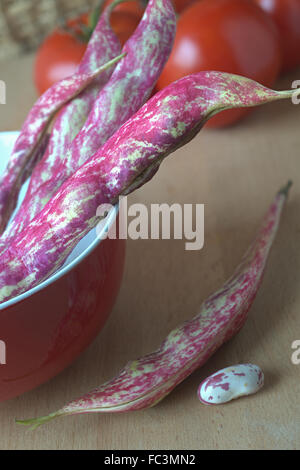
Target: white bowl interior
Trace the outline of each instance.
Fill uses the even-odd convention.
[[[37,286],[14,298],[4,303],[0,304],[0,310],[28,296],[41,289],[63,275],[74,267],[92,251],[102,240],[104,233],[108,231],[110,226],[114,223],[119,208],[116,205],[101,222],[101,230],[92,229],[76,246],[70,254],[62,267],[55,273]],[[19,133],[17,132],[0,132],[0,174],[4,171],[15,141]],[[19,196],[17,207],[14,213],[17,211],[26,193],[29,181],[26,181],[22,187]],[[14,214],[12,216],[13,219]]]

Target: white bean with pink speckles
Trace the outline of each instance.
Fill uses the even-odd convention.
[[[205,404],[222,404],[242,396],[256,393],[264,384],[264,375],[259,366],[252,364],[239,364],[222,369],[207,378],[198,386],[198,397],[201,402]]]

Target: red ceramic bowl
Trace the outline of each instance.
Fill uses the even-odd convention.
[[[110,313],[119,290],[123,271],[125,252],[125,240],[102,239],[96,235],[96,231],[91,231],[77,246],[61,269],[56,273],[36,287],[0,305],[0,341],[4,341],[6,353],[5,364],[0,363],[0,401],[14,397],[34,388],[59,373],[68,365],[85,349],[101,330]],[[1,172],[3,170],[18,133],[14,132],[0,133]],[[117,207],[108,216],[103,227],[103,231],[108,229],[117,222]],[[25,193],[26,188],[22,188],[21,200]]]

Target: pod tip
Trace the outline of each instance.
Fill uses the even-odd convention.
[[[58,413],[52,413],[47,416],[39,417],[41,418],[36,418],[25,420],[21,420],[15,419],[15,422],[18,424],[26,426],[30,426],[29,430],[33,430],[35,429],[41,425],[57,417],[58,417]]]
[[[293,183],[292,180],[288,180],[287,184],[280,189],[279,194],[284,194],[282,195],[288,196],[289,190]]]

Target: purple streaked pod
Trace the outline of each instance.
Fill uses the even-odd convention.
[[[264,384],[264,375],[260,367],[254,364],[239,364],[227,367],[209,376],[199,385],[197,394],[201,403],[208,405],[224,404],[237,398],[253,394],[260,390]]]
[[[4,230],[11,214],[15,208],[16,202],[20,188],[24,180],[24,172],[28,177],[29,169],[32,161],[36,161],[36,151],[55,113],[61,109],[63,105],[79,94],[86,87],[102,72],[103,72],[120,60],[125,55],[122,54],[107,63],[88,73],[76,73],[69,77],[55,84],[40,97],[30,111],[22,127],[21,132],[15,144],[8,164],[0,180],[0,233]]]
[[[123,62],[118,64],[113,73],[109,82],[100,93],[84,126],[73,142],[68,155],[69,159],[68,166],[72,172],[87,160],[86,154],[90,155],[97,151],[119,127],[131,117],[148,99],[172,50],[176,29],[176,18],[171,0],[149,0],[143,16],[135,32],[124,45],[123,50],[127,54]]]
[[[40,200],[37,194],[37,188],[45,183],[48,178],[53,184],[54,192],[60,186],[54,183],[57,176],[57,165],[65,156],[68,148],[75,137],[82,127],[93,105],[99,91],[109,79],[114,69],[116,62],[96,77],[94,81],[77,96],[63,107],[59,113],[53,125],[48,146],[46,152],[39,153],[39,158],[34,159],[31,166],[33,171],[27,193],[18,213],[0,239],[0,252],[8,246],[9,241],[17,232],[21,231],[29,214],[29,207],[35,200],[39,202],[36,208],[30,212],[36,214],[45,204],[45,200]],[[121,53],[121,46],[119,40],[110,27],[110,15],[113,8],[125,0],[117,0],[106,8],[101,16],[88,44],[86,51],[79,65],[77,73],[86,74],[91,73]],[[30,176],[32,169],[23,174],[22,183]]]
[[[256,238],[244,256],[240,264],[227,282],[216,292],[211,295],[202,303],[199,313],[193,318],[171,332],[156,351],[139,359],[129,362],[121,372],[111,380],[81,397],[72,401],[59,410],[46,416],[17,422],[35,428],[55,418],[64,416],[87,413],[110,413],[134,411],[152,407],[166,397],[174,388],[208,360],[220,346],[238,332],[247,319],[247,315],[261,283],[269,253],[279,226],[280,218],[286,199],[290,182],[286,187],[279,191],[264,218]]]
[[[117,63],[106,70],[93,81],[93,83],[62,109],[54,123],[49,146],[48,156],[43,158],[39,165],[34,172],[31,179],[29,188],[30,198],[39,186],[45,183],[47,172],[49,179],[53,177],[57,168],[57,164],[63,160],[69,146],[84,124],[99,92],[108,81]],[[121,54],[121,46],[118,38],[111,28],[110,21],[110,16],[111,12],[115,6],[125,1],[123,0],[116,0],[104,10],[93,33],[89,42],[85,53],[79,65],[78,70],[79,73],[89,73]]]
[[[192,139],[207,120],[221,110],[245,106],[254,106],[280,99],[290,98],[295,91],[273,91],[247,78],[219,72],[200,72],[173,83],[153,97],[130,119],[84,164],[65,182],[44,208],[13,240],[7,249],[0,257],[0,303],[33,287],[60,268],[76,244],[100,221],[96,214],[98,206],[104,203],[115,204],[119,196],[129,193],[149,180],[165,157]]]
[[[108,83],[100,92],[84,126],[72,143],[68,152],[64,152],[63,158],[56,158],[52,160],[52,154],[41,162],[31,180],[27,194],[14,223],[3,238],[1,244],[6,247],[9,239],[24,227],[39,212],[67,178],[72,174],[128,119],[143,105],[150,95],[171,51],[176,29],[176,22],[175,15],[171,0],[150,0],[140,23],[134,33],[124,46],[123,51],[127,56],[117,65]],[[55,139],[61,139],[60,135],[55,131]]]

